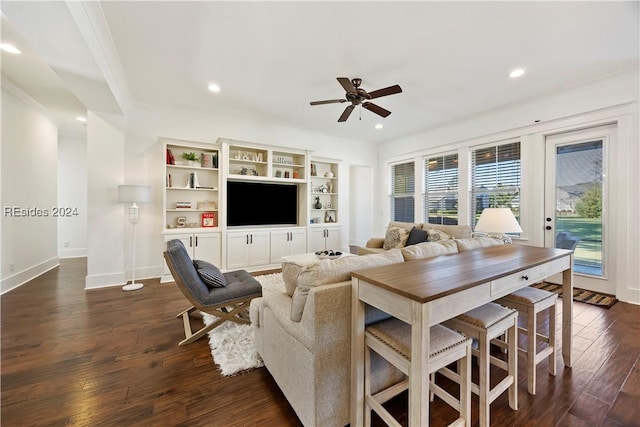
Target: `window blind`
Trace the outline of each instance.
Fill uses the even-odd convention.
[[[414,222],[415,186],[415,166],[414,162],[409,162],[400,164],[392,165],[391,170],[391,194],[390,198],[391,212],[391,221]]]
[[[470,205],[472,210],[470,217],[471,226],[474,227],[483,209],[490,207],[507,207],[511,208],[515,216],[519,221],[520,202],[521,172],[520,141],[473,150],[471,157],[471,201]]]
[[[425,158],[424,171],[424,186],[425,190],[424,197],[424,213],[428,223],[437,224],[454,225],[458,225],[458,154],[449,154]]]

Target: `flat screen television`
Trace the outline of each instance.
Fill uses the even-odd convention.
[[[234,181],[227,181],[227,226],[254,226],[277,225],[298,225],[298,190],[297,185]]]

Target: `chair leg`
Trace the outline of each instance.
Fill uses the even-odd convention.
[[[509,387],[509,405],[512,410],[518,410],[518,370],[517,366],[518,356],[518,344],[517,340],[518,336],[518,328],[517,317],[512,326],[505,335],[508,339],[508,349],[507,353],[508,361],[508,375],[512,376],[513,382]]]
[[[554,376],[556,375],[557,355],[556,335],[557,327],[556,308],[555,304],[549,307],[549,344],[553,349],[550,355],[549,362],[549,373]]]
[[[471,347],[467,346],[466,357],[461,360],[459,360],[457,364],[460,377],[460,415],[465,421],[465,426],[470,427],[471,425],[471,360],[472,356]]]
[[[189,313],[185,311],[183,315],[183,319],[185,334],[185,339],[179,342],[179,346],[181,346],[192,343],[199,339],[205,335],[211,330],[223,323],[226,319],[218,319],[214,322],[209,325],[205,325],[205,326],[194,333],[192,333],[189,321]]]
[[[528,317],[527,336],[528,340],[527,347],[527,359],[528,381],[527,380],[529,394],[535,395],[536,389],[536,368],[537,340],[537,315],[533,309],[528,310],[527,319]]]
[[[484,333],[480,333],[479,342],[479,355],[478,359],[479,367],[479,381],[478,385],[479,389],[479,417],[480,427],[488,427],[490,424],[490,401],[489,397],[490,383],[490,356],[489,352],[490,344],[485,331]]]

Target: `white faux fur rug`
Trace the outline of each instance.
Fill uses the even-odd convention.
[[[251,369],[263,366],[263,362],[255,347],[254,342],[253,325],[239,324],[228,321],[208,332],[210,351],[223,376],[233,375]],[[282,273],[255,276],[263,288],[263,293],[271,291],[285,291]],[[203,312],[203,322],[207,325],[215,321],[216,317]]]

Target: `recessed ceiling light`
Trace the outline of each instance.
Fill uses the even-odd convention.
[[[12,45],[7,43],[1,43],[0,45],[0,49],[1,49],[6,52],[14,54],[21,54],[21,52],[19,49]]]
[[[85,123],[87,122],[87,119],[85,117],[81,116],[77,116],[76,119],[76,120],[80,122]]]
[[[220,88],[217,84],[213,83],[212,83],[208,85],[208,90],[215,93],[220,92],[221,89]]]
[[[375,125],[375,129],[378,129],[379,130],[383,128],[383,125],[380,123],[379,123]]]
[[[525,74],[525,70],[522,68],[516,68],[510,72],[509,77],[514,78],[520,77]]]

